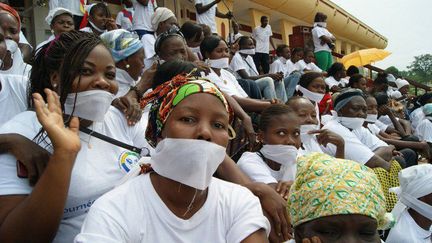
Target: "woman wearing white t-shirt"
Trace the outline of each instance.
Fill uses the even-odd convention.
[[[302,72],[306,72],[310,71],[317,72],[324,72],[313,62],[314,58],[314,54],[313,51],[309,49],[310,50],[304,50],[304,55],[303,59],[299,60],[296,64],[298,70]]]
[[[326,85],[327,85],[329,90],[333,92],[337,92],[348,85],[349,81],[345,79],[346,75],[346,71],[344,66],[342,63],[336,62],[331,65],[327,72],[328,77],[325,80]]]
[[[296,87],[301,75],[301,69],[298,68],[297,64],[299,60],[303,57],[303,48],[294,48],[291,53],[288,45],[283,44],[277,46],[276,52],[278,57],[270,66],[270,73],[279,73],[283,75],[283,81],[285,89],[285,95],[287,99],[293,96],[295,92]],[[286,102],[286,100],[283,101]]]
[[[45,19],[46,22],[50,27],[52,34],[48,39],[42,42],[37,45],[36,50],[37,51],[44,45],[53,40],[62,33],[67,32],[74,30],[74,24],[73,17],[72,13],[68,10],[63,8],[57,8],[50,10],[50,11]]]
[[[231,60],[230,67],[231,70],[236,73],[236,78],[246,79],[250,79],[255,80],[259,87],[264,97],[269,100],[274,100],[278,98],[283,98],[283,94],[285,91],[284,84],[282,81],[283,75],[279,73],[267,74],[260,75],[258,72],[251,56],[255,54],[255,46],[253,41],[251,37],[243,36],[239,38],[239,51],[235,54]]]
[[[144,69],[144,49],[142,44],[137,35],[134,35],[130,32],[122,29],[118,29],[102,34],[100,38],[110,50],[116,64],[116,79],[119,83],[119,91],[116,95],[116,97],[124,96],[129,90],[137,84]]]
[[[300,96],[295,96],[290,98],[286,105],[293,109],[297,116],[300,122],[300,126],[302,149],[298,153],[305,155],[315,152],[326,153],[337,158],[344,159],[345,145],[343,138],[336,133],[326,129],[320,129],[320,126],[315,107],[308,98]]]
[[[120,111],[109,106],[118,88],[115,78],[115,65],[109,51],[95,35],[82,32],[63,33],[49,48],[44,49],[36,56],[35,67],[32,72],[30,93],[40,93],[34,95],[31,105],[38,112],[27,111],[16,116],[0,128],[0,133],[15,133],[34,141],[43,148],[51,152],[51,156],[35,187],[30,187],[28,180],[17,165],[17,158],[8,153],[0,155],[0,165],[2,173],[0,180],[1,227],[0,234],[0,241],[25,242],[35,241],[44,242],[71,242],[79,230],[89,207],[101,195],[112,188],[137,162],[140,155],[131,151],[133,145],[139,148],[149,147],[142,135],[144,131],[141,126],[128,126]],[[62,62],[61,69],[49,70]],[[80,117],[79,121],[71,116]]]
[[[228,95],[233,97],[240,105],[245,110],[249,112],[260,112],[271,105],[271,102],[249,98],[248,96],[239,84],[235,76],[225,69],[229,67],[229,50],[226,42],[218,36],[209,36],[204,39],[201,44],[201,51],[205,60],[211,68],[211,72],[205,77],[216,84],[221,91]]]
[[[275,104],[263,111],[260,118],[258,136],[263,145],[259,151],[255,152],[244,152],[237,164],[241,170],[255,182],[265,183],[271,186],[287,200],[290,185],[295,178],[296,172],[296,162],[299,149],[301,145],[300,134],[300,124],[293,110],[284,104]]]
[[[375,97],[371,96],[367,96],[365,100],[367,105],[367,115],[366,120],[363,126],[369,130],[370,132],[381,140],[387,143],[395,146],[404,156],[405,160],[409,166],[415,164],[418,156],[416,152],[424,154],[428,157],[430,156],[429,146],[428,146],[427,142],[402,140],[400,136],[395,136],[386,132],[385,129],[380,129],[375,123],[379,122],[377,118],[378,114],[378,106]],[[410,157],[416,157],[413,161]]]
[[[335,37],[327,30],[327,17],[324,13],[318,12],[315,16],[314,22],[314,26],[312,30],[312,36],[315,49],[314,51],[318,67],[323,70],[326,71],[329,69],[333,62],[332,53],[331,53],[334,46],[334,42],[336,41]]]
[[[373,151],[361,141],[353,131],[362,127],[366,117],[367,109],[366,101],[364,99],[361,91],[352,89],[347,89],[340,93],[336,98],[334,104],[334,110],[335,112],[334,119],[327,122],[323,128],[335,132],[342,136],[345,142],[345,158],[352,160],[365,165],[371,168],[380,167],[386,169],[390,169],[390,163],[388,162],[392,157],[392,152],[385,148],[385,151]],[[385,153],[386,158],[381,157]]]
[[[229,124],[233,118],[228,104],[223,95],[213,83],[183,75],[179,75],[161,85],[144,97],[142,105],[152,104],[146,136],[152,146],[157,146],[151,160],[152,172],[137,177],[116,188],[98,199],[92,207],[84,223],[80,234],[75,238],[75,242],[198,242],[266,242],[270,224],[264,216],[258,200],[246,188],[211,177],[225,157],[225,152],[229,137]]]
[[[13,8],[6,4],[0,2],[0,25],[2,38],[0,39],[4,40],[5,45],[8,52],[1,57],[3,62],[3,63],[0,67],[0,74],[10,74],[27,76],[31,69],[31,66],[24,62],[23,58],[22,53],[19,47],[21,22],[18,12]]]

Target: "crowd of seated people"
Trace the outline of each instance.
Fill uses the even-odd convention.
[[[267,16],[261,17],[261,24],[251,34],[239,33],[239,23],[233,22],[234,32],[227,37],[218,35],[213,17],[232,18],[232,12],[222,13],[216,8],[219,1],[195,0],[199,23],[189,21],[180,26],[174,12],[168,8],[158,7],[156,1],[125,1],[115,21],[105,3],[88,4],[85,17],[78,15],[72,5],[51,5],[46,21],[54,34],[34,48],[29,63],[18,46],[21,21],[18,11],[6,4],[0,3],[0,179],[0,242],[302,242],[430,242],[432,218],[432,167],[429,163],[432,146],[432,96],[429,92],[416,97],[410,93],[410,83],[400,77],[380,72],[370,86],[360,67],[348,67],[327,57],[335,38],[326,28],[326,14],[317,13],[313,31],[315,49],[290,48],[286,45],[275,46]],[[278,57],[268,63],[270,43]],[[230,148],[234,143],[238,154],[234,157]]]

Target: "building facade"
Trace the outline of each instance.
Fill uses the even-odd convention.
[[[328,29],[336,36],[335,53],[348,54],[359,49],[370,48],[377,48],[384,49],[387,45],[387,39],[357,18],[329,0],[224,0],[218,4],[218,9],[224,13],[230,9],[234,14],[235,18],[240,25],[240,32],[245,35],[250,35],[253,29],[260,25],[260,18],[264,15],[268,16],[274,34],[273,38],[276,45],[284,43],[293,47],[302,43],[306,45],[310,36],[310,28],[313,24],[313,20],[316,12],[324,12],[328,17],[327,23]],[[47,0],[13,0],[9,2],[22,13],[24,31],[29,40],[34,46],[43,41],[51,34],[49,28],[44,20],[48,12]],[[168,7],[175,12],[180,25],[189,20],[196,21],[196,13],[193,0],[157,0],[160,6]],[[225,38],[230,31],[230,24],[228,20],[217,18],[217,26],[219,34]],[[107,0],[106,2],[114,16],[120,9],[120,0]]]

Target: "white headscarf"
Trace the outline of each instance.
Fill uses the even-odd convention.
[[[398,219],[402,212],[407,208],[411,208],[428,219],[432,220],[432,206],[425,203],[417,199],[419,198],[432,193],[432,164],[423,164],[414,166],[404,169],[399,172],[400,187],[392,188],[389,191],[394,192],[398,195],[399,200],[391,213]]]
[[[397,79],[395,82],[398,89],[399,89],[407,85],[409,85],[409,82],[403,79]]]
[[[158,7],[153,14],[151,18],[151,23],[154,31],[156,31],[160,23],[167,20],[172,17],[175,17],[174,13],[169,9],[164,7]]]

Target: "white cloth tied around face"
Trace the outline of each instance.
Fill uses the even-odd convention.
[[[432,164],[421,164],[423,165],[418,165],[407,168],[399,172],[400,187],[390,188],[389,190],[397,194],[399,199],[392,212],[392,213],[397,221],[401,214],[407,207],[412,209],[429,219],[432,220],[432,206],[426,203],[419,200],[418,198],[425,196],[432,193]]]

